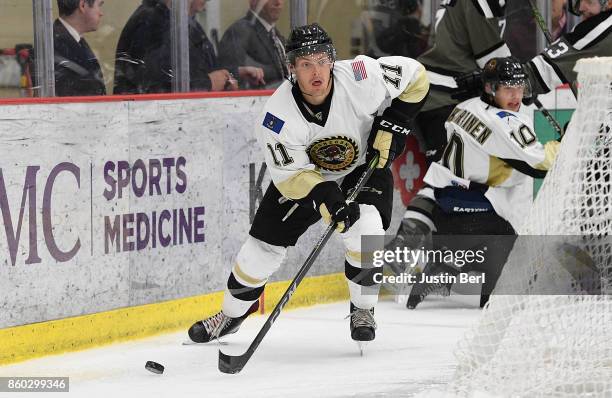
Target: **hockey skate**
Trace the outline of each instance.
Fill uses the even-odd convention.
[[[431,230],[426,224],[421,221],[416,219],[404,218],[401,222],[400,226],[396,235],[385,247],[385,251],[394,251],[399,248],[400,249],[407,248],[411,250],[419,250],[422,248],[427,248],[431,246]],[[395,261],[385,263],[396,276],[406,271],[407,264]]]
[[[367,343],[375,339],[375,331],[377,327],[374,317],[374,309],[362,309],[358,308],[352,303],[350,303],[350,325],[351,337],[358,345],[362,356]]]
[[[219,340],[220,337],[237,332],[242,322],[251,314],[257,311],[259,307],[259,301],[255,301],[245,314],[237,318],[232,318],[227,316],[221,311],[210,317],[195,323],[189,329],[188,334],[191,341],[185,344],[202,343],[207,343],[215,339]]]
[[[443,296],[449,296],[452,285],[452,283],[433,282],[416,282],[413,286],[405,306],[409,309],[415,309],[417,305],[421,303],[427,296],[434,293]],[[423,272],[416,275],[417,281],[421,280],[423,274],[430,276],[436,276],[445,274],[452,275],[457,275],[459,272],[455,269],[445,264],[430,264],[425,267]]]

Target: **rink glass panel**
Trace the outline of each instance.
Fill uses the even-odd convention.
[[[16,46],[23,44],[33,45],[34,41],[32,15],[33,13],[31,1],[17,0],[0,0],[0,98],[11,98],[28,96],[26,81],[22,81],[23,70],[16,58],[15,53]]]

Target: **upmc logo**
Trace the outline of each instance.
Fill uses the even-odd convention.
[[[0,167],[0,211],[12,266],[16,265],[19,244],[24,223],[27,219],[29,234],[28,247],[26,254],[25,264],[35,264],[43,261],[39,258],[37,204],[40,199],[40,193],[37,188],[39,176],[40,166],[28,166],[26,169],[19,209],[19,214],[11,214],[8,197],[7,188],[14,189],[17,184],[10,184],[8,188],[2,171]],[[73,176],[75,183],[74,188],[76,193],[80,188],[80,168],[71,162],[64,162],[53,167],[45,182],[39,186],[44,187],[42,194],[42,229],[45,244],[51,256],[58,262],[66,262],[72,259],[78,252],[81,246],[80,239],[76,239],[71,249],[64,251],[58,247],[53,231],[52,214],[53,214],[52,199],[55,181],[60,174],[65,173]],[[62,184],[62,191],[67,192],[71,187]]]

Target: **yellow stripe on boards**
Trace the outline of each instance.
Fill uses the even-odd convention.
[[[124,308],[93,314],[8,328],[0,330],[0,365],[17,362],[49,355],[81,350],[111,343],[131,340],[179,330],[186,330],[193,322],[211,315],[220,310],[224,292],[216,292],[209,294],[164,302]],[[334,274],[305,278],[285,308],[289,309],[343,300],[349,297],[343,273]],[[267,312],[271,311],[291,282],[284,281],[271,283],[266,286],[265,307]]]
[[[285,308],[294,308],[310,306],[319,304],[328,303],[344,300],[349,298],[349,293],[344,273],[337,273],[328,275],[305,278],[300,285]],[[266,286],[265,299],[265,312],[271,312],[289,286],[290,281],[274,283]]]

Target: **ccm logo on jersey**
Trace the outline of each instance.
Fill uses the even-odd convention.
[[[406,129],[405,127],[397,125],[386,120],[382,119],[380,123],[381,126],[390,130],[396,133],[400,133],[405,135],[409,135],[411,131],[410,129]]]

